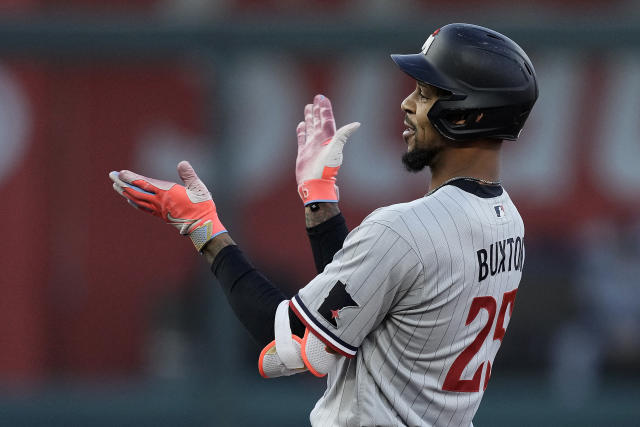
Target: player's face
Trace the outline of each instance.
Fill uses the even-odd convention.
[[[415,172],[422,170],[426,166],[431,166],[437,159],[438,155],[446,143],[444,139],[435,129],[429,121],[427,114],[430,109],[437,100],[438,96],[435,88],[429,85],[421,83],[417,83],[414,91],[405,98],[401,105],[402,110],[405,112],[405,122],[406,128],[402,135],[407,145],[407,151],[403,156],[402,160],[408,170]]]

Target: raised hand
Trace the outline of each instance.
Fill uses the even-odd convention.
[[[205,244],[216,235],[227,232],[220,221],[211,195],[188,161],[182,161],[177,165],[178,174],[185,186],[173,182],[163,181],[143,176],[127,170],[123,170],[119,172],[114,171],[109,174],[114,190],[127,199],[132,206],[161,218],[166,222],[178,229],[180,234],[189,236],[197,250],[201,251]]]
[[[306,105],[304,110],[305,120],[299,123],[296,130],[298,143],[298,153],[296,163],[296,178],[298,186],[298,192],[305,206],[315,202],[337,202],[339,198],[338,188],[336,184],[336,178],[343,159],[342,151],[345,144],[350,135],[358,129],[360,123],[356,122],[345,125],[336,131],[335,122],[330,100],[322,95],[316,95],[312,104]]]

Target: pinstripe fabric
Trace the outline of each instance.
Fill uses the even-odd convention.
[[[315,333],[357,350],[354,358],[342,358],[328,375],[326,391],[311,413],[311,424],[321,426],[371,426],[376,425],[469,426],[482,398],[488,362],[492,363],[501,341],[493,339],[504,293],[517,289],[521,276],[522,259],[517,270],[513,249],[516,236],[522,242],[524,230],[521,218],[506,192],[495,198],[481,198],[448,184],[431,195],[411,202],[377,209],[349,234],[344,245],[324,271],[299,292],[294,301],[313,318],[310,327]],[[443,385],[455,361],[488,326],[489,321],[493,320],[488,335],[468,362],[457,363],[464,368],[457,379],[470,380],[482,364],[480,386],[476,391],[444,391]],[[345,285],[345,289],[358,305],[337,310],[336,326],[317,312],[338,280]],[[481,309],[469,320],[471,304],[475,297],[489,297],[495,299],[496,311],[490,319],[489,309]],[[479,262],[479,250],[486,250],[486,277],[480,280],[485,270]],[[505,328],[510,318],[510,311],[506,310],[503,324]],[[496,256],[505,253],[501,267]],[[511,237],[511,259],[507,259]]]

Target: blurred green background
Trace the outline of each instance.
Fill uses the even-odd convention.
[[[514,314],[474,426],[635,426],[640,424],[640,124],[640,1],[571,0],[523,2],[464,0],[435,1],[333,0],[7,0],[0,3],[0,260],[0,426],[305,426],[311,408],[324,390],[324,381],[308,376],[263,381],[257,372],[257,349],[229,309],[215,280],[189,242],[158,221],[130,209],[111,189],[108,172],[127,168],[152,177],[176,181],[175,164],[188,158],[213,193],[222,221],[257,266],[291,295],[315,275],[294,178],[295,126],[302,118],[302,108],[318,92],[331,97],[338,125],[358,120],[364,124],[347,147],[340,175],[341,206],[351,228],[377,207],[421,197],[426,191],[429,174],[407,175],[401,166],[403,118],[399,105],[414,83],[394,66],[388,54],[417,52],[429,34],[448,22],[468,22],[491,27],[516,40],[530,55],[539,79],[541,95],[519,142],[504,147],[503,183],[526,220],[527,260]]]

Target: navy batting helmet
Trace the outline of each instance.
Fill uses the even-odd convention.
[[[452,140],[464,140],[487,138],[516,140],[538,96],[538,87],[533,66],[527,55],[516,43],[505,36],[491,29],[469,24],[453,23],[436,30],[423,45],[421,53],[406,55],[390,55],[396,64],[406,73],[418,81],[446,90],[452,94],[440,98],[427,113],[430,121],[440,134]]]

